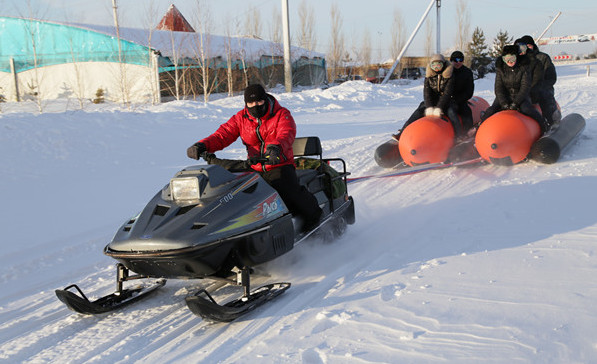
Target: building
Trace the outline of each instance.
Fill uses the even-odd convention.
[[[8,17],[0,17],[0,94],[7,100],[48,99],[68,97],[94,99],[100,90],[105,99],[126,103],[154,103],[173,98],[188,98],[211,93],[242,90],[247,83],[259,82],[270,88],[283,81],[283,45],[247,37],[230,37],[198,33],[185,21],[185,31],[121,28],[117,32],[115,27],[83,24],[70,24],[31,19]],[[317,85],[325,82],[325,60],[322,54],[295,47],[291,47],[294,85]],[[162,29],[171,29],[163,20]]]

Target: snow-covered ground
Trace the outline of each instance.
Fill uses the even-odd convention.
[[[597,124],[597,64],[592,64],[593,72],[587,77],[586,65],[559,66],[556,95],[564,114],[581,113],[588,123],[584,133],[555,165],[529,162],[510,167],[492,166],[441,170],[383,180],[371,179],[349,186],[356,205],[357,221],[342,238],[329,245],[312,241],[259,268],[258,282],[291,281],[291,289],[271,303],[232,323],[207,323],[187,310],[183,297],[207,282],[172,280],[154,296],[114,313],[91,317],[73,313],[56,299],[53,290],[76,282],[94,298],[114,290],[114,261],[101,252],[123,221],[136,213],[182,167],[194,163],[185,156],[186,147],[214,130],[242,105],[242,97],[224,98],[207,104],[188,101],[125,109],[115,105],[90,105],[79,111],[64,102],[47,103],[43,114],[36,114],[33,104],[0,103],[1,238],[0,279],[0,362],[11,363],[134,363],[425,363],[429,362],[488,363],[597,363]],[[398,129],[422,99],[422,83],[376,85],[358,81],[320,90],[273,94],[294,113],[300,136],[319,135],[326,155],[345,158],[354,177],[382,172],[372,159],[374,149]],[[476,94],[493,101],[493,77],[476,82]],[[243,158],[243,147],[238,141],[219,157]]]

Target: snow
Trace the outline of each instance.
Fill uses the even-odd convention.
[[[233,323],[206,323],[188,310],[183,298],[208,282],[171,280],[154,296],[116,312],[92,317],[73,313],[57,300],[53,291],[75,282],[93,298],[114,290],[115,262],[101,251],[124,220],[136,214],[177,170],[194,162],[186,158],[185,148],[213,131],[242,105],[242,97],[223,98],[207,103],[184,101],[127,109],[115,104],[89,105],[79,111],[73,102],[51,101],[40,115],[35,104],[0,103],[0,190],[2,195],[0,278],[0,362],[121,363],[250,363],[427,363],[432,362],[483,363],[591,363],[597,359],[597,257],[597,194],[593,191],[597,185],[597,74],[587,76],[586,65],[566,65],[557,67],[556,95],[564,114],[581,113],[588,123],[585,131],[555,165],[528,162],[509,167],[488,165],[474,168],[445,169],[389,179],[371,179],[350,185],[349,192],[355,199],[357,219],[342,238],[328,245],[314,240],[259,268],[254,284],[289,280],[293,287],[275,300]],[[398,129],[423,97],[421,80],[377,86],[363,81],[349,82],[323,90],[305,90],[288,94],[280,86],[272,93],[294,113],[300,136],[319,135],[326,156],[345,158],[353,177],[382,172],[372,159],[374,149]],[[493,102],[493,76],[476,82],[476,94]],[[242,159],[243,147],[239,141],[218,156]]]

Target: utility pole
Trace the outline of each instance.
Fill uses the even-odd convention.
[[[548,25],[545,30],[541,33],[537,39],[535,39],[535,42],[538,42],[549,29],[555,22],[561,14],[561,12],[558,12],[551,22]]]
[[[122,99],[123,105],[127,105],[129,101],[127,86],[126,67],[123,62],[122,48],[120,35],[118,18],[117,5],[117,0],[112,0],[113,8],[113,13],[117,39],[118,49],[118,55],[120,71],[120,86],[122,94]]]
[[[413,40],[418,31],[422,25],[433,6],[438,0],[431,0],[428,6],[423,15],[416,26],[414,30],[405,44],[390,70],[387,73],[384,79],[381,83],[383,84],[387,83],[391,75],[394,71],[401,59]]]
[[[291,63],[290,40],[289,21],[288,0],[282,0],[282,14],[283,32],[284,54],[284,70],[285,88],[286,92],[292,92],[292,68]]]
[[[436,0],[436,8],[437,12],[436,13],[437,17],[436,22],[437,20],[436,31],[436,53],[440,54],[441,52],[441,37],[440,16],[441,0]]]
[[[116,31],[118,46],[118,50],[119,60],[122,64],[122,58],[121,53],[122,55],[121,47],[119,31],[119,26],[117,9],[117,5],[116,0],[112,0],[113,8],[113,14]]]

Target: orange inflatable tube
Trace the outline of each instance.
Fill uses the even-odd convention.
[[[533,119],[516,111],[510,110],[504,110],[493,115],[483,122],[476,133],[475,145],[482,158],[491,163],[502,165],[512,165],[520,162],[526,158],[529,153],[534,142],[538,140],[541,133],[539,124]]]
[[[447,160],[451,149],[454,145],[454,130],[450,120],[446,117],[441,117],[427,116],[417,120],[406,127],[400,136],[399,147],[400,154],[406,164],[411,166],[424,164],[444,162]],[[482,98],[475,96],[468,101],[473,117],[473,124],[478,124],[481,119],[481,113],[490,106],[487,101]]]
[[[399,144],[399,151],[405,163],[411,166],[430,163],[442,162],[447,159],[450,150],[454,144],[454,131],[450,122],[447,118],[443,118],[432,116],[426,116],[408,125],[401,134]]]

